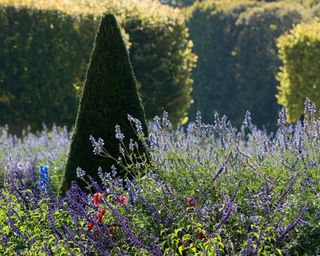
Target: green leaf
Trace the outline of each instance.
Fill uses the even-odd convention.
[[[183,250],[185,249],[183,245],[182,245],[180,246],[179,246],[178,250],[181,256],[182,254],[183,256]]]

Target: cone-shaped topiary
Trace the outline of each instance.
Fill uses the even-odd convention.
[[[76,171],[77,167],[84,169],[87,175],[98,181],[98,168],[101,167],[105,170],[110,170],[110,168],[115,162],[111,159],[93,154],[93,149],[92,144],[89,139],[90,135],[97,139],[101,137],[104,141],[104,148],[114,157],[119,156],[119,142],[115,137],[115,126],[120,125],[121,129],[125,136],[125,143],[129,138],[136,139],[136,134],[132,128],[127,116],[129,114],[141,121],[146,135],[147,129],[145,122],[144,111],[137,92],[136,81],[134,76],[126,47],[122,38],[120,29],[115,18],[112,14],[107,13],[103,16],[96,36],[94,48],[87,71],[87,75],[80,102],[68,159],[63,180],[59,191],[63,194],[70,186],[71,182],[77,178]],[[125,175],[124,170],[120,170],[118,174],[121,176]],[[80,186],[84,187],[83,183],[79,182]]]

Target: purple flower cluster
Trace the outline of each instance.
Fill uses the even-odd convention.
[[[123,149],[122,154],[131,154],[121,158],[131,160],[126,164],[146,175],[131,180],[116,178],[114,165],[111,170],[99,170],[100,181],[92,181],[79,166],[77,178],[86,179],[94,194],[83,191],[74,183],[65,198],[58,198],[49,187],[54,186],[55,170],[64,167],[66,153],[65,149],[69,144],[70,134],[63,129],[54,128],[50,135],[45,131],[38,135],[28,135],[22,139],[10,136],[4,128],[0,147],[7,148],[0,155],[6,171],[5,189],[0,193],[0,209],[7,209],[0,219],[0,238],[0,253],[6,254],[5,244],[19,244],[19,239],[25,241],[26,245],[21,247],[19,253],[38,248],[48,255],[63,254],[76,254],[77,250],[86,255],[191,255],[197,253],[207,255],[270,255],[276,253],[286,255],[320,255],[320,246],[317,241],[320,228],[319,174],[320,154],[320,121],[313,106],[306,102],[305,119],[295,125],[286,124],[285,110],[281,111],[278,123],[279,128],[274,135],[255,128],[248,112],[240,130],[233,127],[226,117],[216,115],[214,124],[204,124],[199,113],[195,122],[185,127],[173,129],[166,112],[162,118],[156,117],[150,125],[149,137],[140,136],[143,145],[147,148],[151,163],[144,162],[144,158],[133,154],[137,142],[130,140],[130,145],[124,145],[121,129],[117,125],[116,134]],[[34,225],[50,238],[46,244],[32,243]],[[39,178],[28,180],[28,171],[31,175],[38,165],[45,161],[51,168],[40,167],[40,187],[33,185]],[[103,142],[92,138],[95,152],[103,150]],[[139,134],[140,123],[129,115],[130,120]],[[40,188],[48,193],[38,193]],[[41,221],[31,221],[42,216]],[[127,165],[119,159],[119,165]],[[47,187],[50,173],[50,183]]]
[[[58,180],[64,169],[70,143],[71,134],[65,127],[61,128],[55,126],[54,125],[50,131],[45,127],[41,133],[33,134],[26,131],[24,136],[21,139],[14,135],[9,134],[7,127],[0,129],[0,174],[5,179],[0,181],[0,184],[4,183],[13,182],[12,180],[17,178],[26,185],[31,186],[36,186],[39,179],[39,174],[38,169],[41,164],[45,163],[52,167],[49,171],[51,180],[54,184],[60,182]]]

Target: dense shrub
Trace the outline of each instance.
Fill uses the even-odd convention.
[[[160,0],[161,3],[171,5],[175,7],[183,7],[192,5],[192,4],[197,1],[195,0]]]
[[[264,126],[270,129],[274,130],[276,117],[279,110],[279,106],[275,97],[277,84],[276,76],[280,63],[276,44],[277,38],[302,20],[303,15],[301,10],[295,6],[291,6],[287,4],[267,4],[255,7],[241,14],[237,21],[239,32],[235,48],[236,70],[236,84],[237,108],[239,112],[237,123],[241,122],[241,116],[248,110],[252,113],[252,117],[255,123],[260,127]]]
[[[287,34],[281,37],[278,42],[279,54],[282,64],[278,77],[280,83],[277,96],[279,103],[287,107],[288,111],[288,119],[291,123],[297,121],[303,113],[305,99],[309,98],[313,104],[320,104],[320,77],[319,79],[320,65],[319,61],[320,53],[320,23],[316,21],[311,23],[298,25]]]
[[[0,45],[0,54],[2,62],[1,69],[0,107],[1,115],[0,120],[2,124],[9,123],[14,126],[29,124],[34,125],[35,123],[39,125],[43,122],[50,124],[54,122],[61,124],[70,122],[73,118],[76,107],[76,96],[74,87],[75,79],[85,70],[81,70],[81,59],[77,59],[79,54],[73,45],[81,44],[81,48],[89,48],[90,43],[80,40],[80,35],[75,27],[76,19],[56,11],[39,11],[23,8],[17,9],[13,7],[0,7],[1,30],[2,38]]]
[[[77,176],[78,168],[83,168],[94,180],[98,180],[98,169],[102,168],[111,172],[111,166],[117,164],[117,159],[106,158],[102,158],[98,156],[93,157],[89,160],[86,156],[90,155],[92,151],[92,142],[98,144],[95,150],[99,151],[99,147],[103,146],[102,138],[105,142],[106,153],[116,157],[119,153],[119,148],[116,137],[126,144],[129,144],[129,139],[133,139],[137,140],[137,136],[134,132],[128,119],[128,114],[140,120],[141,124],[140,129],[147,135],[147,131],[144,113],[137,91],[135,78],[132,69],[127,50],[122,37],[120,29],[115,18],[112,14],[105,14],[101,20],[95,41],[93,52],[90,59],[86,80],[81,98],[70,150],[63,181],[61,189],[63,192],[70,188],[71,183]],[[124,168],[119,175],[123,177],[131,176]],[[99,142],[94,142],[94,138],[99,138]],[[120,125],[123,130],[124,135],[118,126]],[[143,153],[141,147],[137,152]]]
[[[174,125],[187,122],[187,110],[191,104],[191,94],[193,81],[190,77],[197,58],[192,52],[192,41],[189,40],[189,34],[184,21],[181,17],[178,19],[173,16],[166,16],[161,18],[138,19],[139,17],[126,19],[125,30],[128,32],[132,45],[129,52],[136,77],[139,84],[139,90],[145,110],[146,116],[149,120],[156,115],[159,115],[166,111],[170,113],[170,119]]]
[[[196,67],[193,72],[194,86],[192,94],[194,102],[189,112],[191,119],[195,118],[197,111],[201,112],[204,121],[209,122],[213,120],[215,111],[221,114],[226,114],[231,120],[235,120],[239,112],[235,107],[236,91],[236,83],[234,75],[235,69],[235,62],[233,52],[236,43],[238,31],[235,23],[239,15],[247,9],[257,4],[246,1],[241,1],[234,4],[230,3],[227,6],[219,4],[214,1],[196,4],[189,10],[188,26],[190,30],[190,35],[194,43],[194,50],[198,57],[198,62]]]
[[[290,3],[298,3],[308,8],[317,6],[320,2],[319,0],[282,0],[282,1]]]
[[[247,110],[251,112],[254,120],[259,127],[275,128],[275,117],[279,111],[275,97],[277,83],[275,77],[279,64],[277,54],[276,39],[302,19],[301,9],[294,6],[276,3],[264,3],[245,1],[236,1],[228,3],[220,4],[215,1],[210,1],[200,4],[195,4],[191,11],[188,23],[191,37],[194,43],[194,50],[200,59],[193,73],[195,85],[192,95],[195,101],[194,105],[190,110],[190,115],[194,118],[197,110],[201,110],[205,121],[213,121],[214,111],[229,116],[232,122],[237,126],[241,124],[242,118]]]
[[[136,71],[136,76],[139,83],[144,104],[147,108],[147,117],[151,118],[156,114],[161,114],[164,109],[172,113],[172,120],[177,124],[186,116],[185,112],[191,101],[190,95],[192,85],[191,72],[195,59],[191,51],[192,45],[188,39],[188,32],[183,18],[177,10],[147,1],[103,1],[77,2],[63,1],[22,1],[0,0],[0,27],[1,33],[0,54],[3,64],[0,68],[0,108],[1,114],[0,123],[20,127],[30,123],[33,128],[40,128],[42,121],[49,125],[53,123],[70,125],[74,122],[78,98],[80,94],[86,68],[100,14],[104,10],[108,9],[116,13],[122,28],[126,33],[127,47],[131,46],[130,51],[130,56]]]
[[[292,4],[292,3],[296,4],[300,4],[307,8],[312,7],[316,5],[320,2],[319,0],[255,0],[253,1],[258,1],[263,2],[261,1],[268,2],[280,2]]]

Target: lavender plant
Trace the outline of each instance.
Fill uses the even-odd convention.
[[[7,182],[9,177],[17,177],[27,186],[32,186],[36,184],[39,178],[38,171],[41,165],[46,165],[50,166],[49,173],[51,178],[50,180],[55,190],[61,179],[62,171],[64,168],[69,147],[71,134],[66,127],[60,127],[54,126],[50,129],[44,126],[42,132],[35,134],[25,131],[22,138],[18,138],[17,136],[9,134],[8,127],[0,128],[0,186]]]
[[[39,250],[44,255],[228,255],[316,255],[320,253],[319,237],[320,229],[320,179],[319,174],[320,152],[319,148],[320,120],[313,105],[306,101],[305,119],[295,125],[286,124],[286,110],[280,112],[277,131],[274,135],[259,130],[251,123],[250,114],[246,115],[242,128],[237,131],[225,117],[216,115],[214,124],[204,124],[199,113],[196,121],[183,128],[173,129],[166,112],[161,118],[157,116],[149,126],[149,137],[145,136],[140,128],[139,121],[129,116],[130,121],[141,143],[147,150],[149,159],[140,156],[136,142],[131,139],[128,145],[123,142],[121,127],[115,127],[121,155],[112,157],[102,146],[100,138],[91,138],[94,153],[116,158],[118,164],[109,170],[99,169],[99,180],[93,181],[81,167],[77,171],[78,177],[90,187],[91,195],[86,193],[73,183],[65,198],[56,197],[54,188],[58,183],[50,183],[46,193],[39,193],[39,177],[35,177],[31,183],[25,183],[25,176],[15,175],[7,180],[0,196],[0,254],[10,254],[13,250],[20,254]],[[130,172],[147,174],[130,180],[117,177],[118,166]],[[51,156],[49,167],[61,158]],[[42,153],[50,151],[51,145],[42,146]],[[65,138],[66,133],[60,133],[61,137]],[[45,131],[39,138],[46,137]]]

